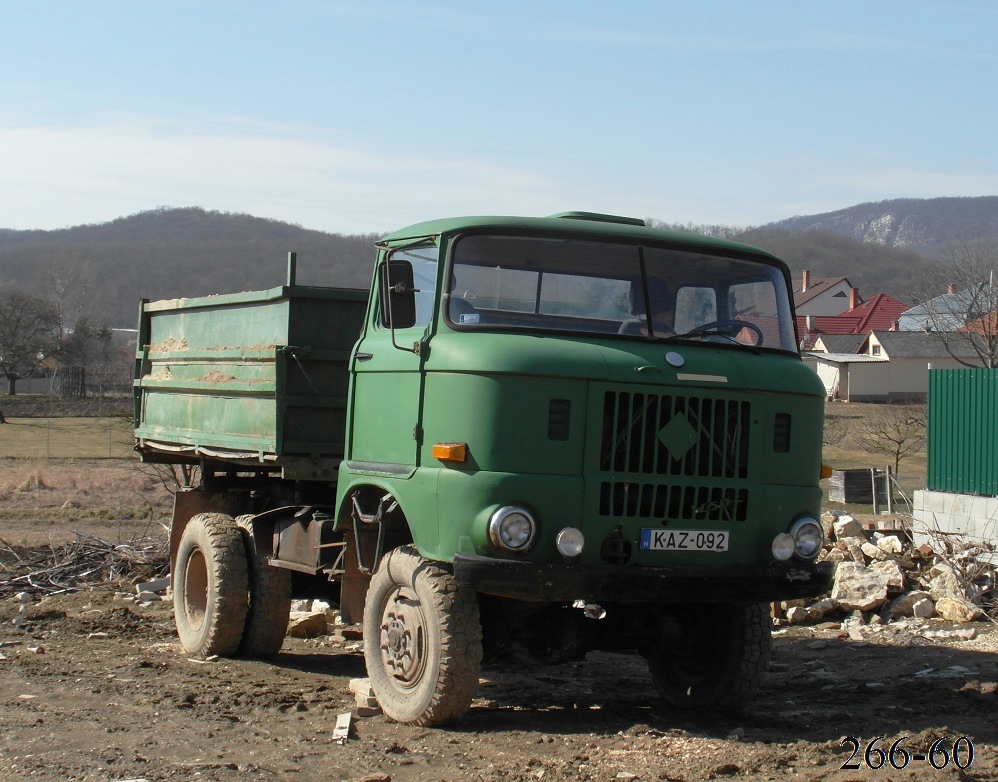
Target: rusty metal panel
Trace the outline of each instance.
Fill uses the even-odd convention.
[[[998,494],[998,383],[998,369],[945,369],[929,371],[928,419],[928,486],[929,490],[994,496]]]

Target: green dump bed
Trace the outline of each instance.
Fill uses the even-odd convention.
[[[264,291],[142,303],[134,385],[136,447],[145,461],[187,463],[210,459],[248,467],[278,469],[286,478],[332,479],[343,455],[349,357],[361,329],[368,295],[366,291],[291,285]]]

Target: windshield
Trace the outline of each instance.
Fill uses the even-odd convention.
[[[706,341],[797,351],[786,282],[780,268],[757,260],[652,246],[647,247],[574,239],[476,235],[459,239],[453,250],[447,311],[450,322],[459,328],[486,329],[493,327],[547,331],[612,334],[639,340]]]

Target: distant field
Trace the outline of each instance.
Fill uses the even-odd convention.
[[[133,442],[131,420],[123,418],[7,418],[7,424],[0,424],[0,458],[125,458],[131,455]]]

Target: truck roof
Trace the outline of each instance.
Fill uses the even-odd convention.
[[[768,252],[744,243],[680,231],[649,228],[641,219],[586,212],[567,212],[543,217],[501,216],[462,216],[425,221],[394,231],[382,240],[389,243],[469,230],[490,229],[537,234],[542,233],[586,235],[618,238],[626,240],[684,245],[702,251],[724,251],[761,256],[770,261],[780,261]]]

